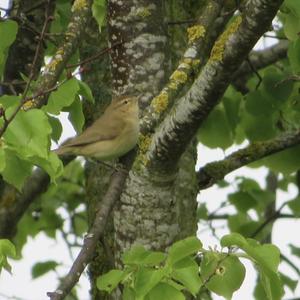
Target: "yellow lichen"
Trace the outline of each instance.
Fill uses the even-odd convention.
[[[146,153],[149,148],[149,147],[151,143],[151,135],[149,134],[147,135],[140,135],[138,143],[140,153]]]
[[[186,73],[183,71],[177,70],[171,75],[170,79],[180,83],[185,83],[187,81],[188,77]]]
[[[190,27],[187,29],[188,39],[189,42],[193,42],[202,37],[204,37],[206,31],[204,27],[201,25],[195,25],[191,27]]]
[[[168,88],[175,90],[176,90],[178,86],[179,85],[175,83],[177,82],[172,81],[170,83],[169,81]]]
[[[64,50],[61,48],[57,50],[56,55],[63,55],[64,54]]]
[[[187,64],[191,65],[193,60],[192,58],[186,57],[187,58],[183,58],[182,62],[186,64]]]
[[[237,31],[238,28],[242,21],[242,17],[240,16],[238,16],[222,34],[216,42],[212,49],[210,57],[211,60],[217,61],[221,61],[223,58],[224,51],[225,49],[225,45],[230,35]]]
[[[34,100],[30,100],[28,101],[27,101],[23,104],[22,109],[22,110],[26,111],[34,107],[35,103]]]
[[[143,8],[138,9],[137,14],[137,16],[144,18],[149,17],[151,14],[151,12],[149,8],[145,7]]]
[[[66,39],[68,40],[68,39],[76,37],[76,33],[74,32],[67,32],[65,35]]]
[[[58,63],[59,62],[55,59],[52,59],[52,60],[46,67],[47,70],[50,71],[54,71]]]
[[[75,0],[75,1],[72,7],[72,12],[79,10],[80,10],[87,7],[88,5],[88,4],[86,0]]]
[[[161,93],[152,100],[152,105],[156,113],[161,113],[167,108],[168,104],[168,97],[169,97],[167,92],[166,91],[162,91]]]
[[[146,154],[149,149],[152,140],[152,136],[149,134],[147,135],[140,135],[138,142],[139,152],[136,161],[139,165],[141,163],[145,166],[147,165],[148,161],[147,156]]]
[[[200,63],[201,62],[200,59],[195,59],[192,61],[192,65],[193,67],[197,67]]]

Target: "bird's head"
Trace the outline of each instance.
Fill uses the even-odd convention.
[[[111,107],[112,110],[117,111],[123,114],[138,114],[138,101],[139,97],[135,96],[121,96],[116,98],[115,98],[112,100]]]

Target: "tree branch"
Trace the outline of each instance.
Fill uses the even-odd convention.
[[[210,214],[209,216],[208,214],[207,220],[213,221],[218,220],[226,220],[230,217],[235,215],[227,214]],[[293,215],[295,214],[278,213],[276,217],[276,219],[296,219],[300,217]]]
[[[26,211],[30,205],[36,198],[39,195],[45,191],[48,187],[50,180],[49,175],[40,169],[36,169],[32,175],[28,179],[21,194],[15,196],[13,204],[0,210],[0,238],[12,238],[15,234],[17,225],[19,221]],[[3,196],[1,201],[5,201],[5,198],[15,191],[12,187],[7,185]]]
[[[281,253],[280,257],[282,261],[283,261],[289,265],[297,274],[299,277],[300,275],[300,271],[298,267],[286,256]]]
[[[66,31],[64,40],[61,46],[57,49],[56,53],[45,67],[45,68],[37,83],[37,90],[34,91],[34,93],[39,93],[44,90],[48,90],[56,85],[57,81],[71,56],[77,48],[82,36],[84,33],[87,24],[90,19],[91,15],[91,5],[92,1],[90,0],[83,1],[75,0],[72,7],[72,15],[68,27]],[[48,95],[43,95],[33,100],[31,107],[34,108],[38,108],[46,104],[48,99]]]
[[[248,91],[246,84],[248,76],[253,73],[253,69],[258,70],[266,67],[277,62],[278,61],[287,57],[288,44],[289,44],[287,40],[283,40],[275,45],[267,48],[263,50],[255,51],[250,53],[248,61],[243,62],[243,63],[234,75],[232,80],[235,87],[245,95]]]
[[[124,157],[124,165],[126,169],[120,169],[114,173],[112,175],[109,186],[106,193],[101,202],[98,202],[95,218],[93,224],[85,238],[81,249],[70,270],[56,291],[46,293],[51,300],[61,300],[65,298],[78,281],[87,264],[92,260],[97,243],[104,232],[109,215],[114,205],[121,195],[127,176],[133,161],[133,154],[132,152]]]
[[[27,180],[21,193],[18,193],[14,188],[7,184],[5,185],[3,194],[1,198],[2,203],[10,203],[10,205],[6,205],[4,208],[0,207],[0,238],[11,238],[15,235],[17,226],[18,223],[28,208],[36,199],[40,195],[47,190],[50,182],[50,177],[46,172],[39,168],[37,168],[33,173]],[[63,159],[63,164],[66,165],[74,159],[74,157],[67,157]],[[6,202],[5,199],[11,197],[15,200]]]
[[[154,127],[158,124],[164,114],[173,104],[176,98],[196,71],[203,65],[205,52],[205,45],[212,27],[220,13],[222,7],[220,1],[210,1],[204,8],[202,13],[198,20],[194,20],[195,25],[187,29],[189,42],[187,47],[177,67],[173,72],[164,88],[160,92],[152,101],[150,105],[147,109],[142,120],[141,129],[142,133],[144,134],[152,131]]]
[[[210,59],[190,89],[179,101],[178,105],[174,109],[163,122],[152,140],[150,148],[147,154],[147,158],[146,163],[149,170],[156,173],[172,173],[176,170],[177,162],[195,134],[198,128],[218,102],[231,81],[233,74],[244,60],[257,41],[269,27],[283,0],[253,0],[248,2],[241,17],[237,17],[228,27],[215,44],[212,50]]]
[[[249,56],[249,60],[254,69],[261,69],[266,67],[277,62],[278,61],[287,57],[287,53],[289,42],[285,40],[282,40],[276,44],[265,49],[251,52]],[[234,75],[233,79],[236,79],[242,76],[248,75],[248,74],[252,73],[252,69],[246,61],[245,61]]]
[[[285,133],[285,134],[272,140],[261,142],[256,142],[251,144],[245,148],[237,151],[228,156],[223,160],[215,162],[210,163],[201,168],[197,173],[199,188],[202,189],[208,188],[219,180],[223,179],[227,174],[241,167],[270,155],[292,147],[298,145],[300,142],[300,130],[295,132]]]

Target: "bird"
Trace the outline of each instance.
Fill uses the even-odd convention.
[[[71,155],[82,156],[99,160],[104,161],[118,158],[133,149],[137,142],[139,133],[139,114],[138,101],[139,97],[135,96],[123,96],[125,95],[113,98],[110,104],[101,116],[89,127],[80,134],[62,144],[58,149],[54,150],[57,155],[62,156]]]

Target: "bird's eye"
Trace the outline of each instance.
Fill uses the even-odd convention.
[[[128,104],[129,101],[128,100],[124,100],[124,104]]]

